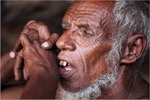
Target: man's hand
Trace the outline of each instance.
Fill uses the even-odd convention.
[[[58,74],[58,70],[56,58],[56,52],[51,50],[43,50],[40,45],[38,41],[36,40],[35,40],[32,42],[31,42],[26,34],[22,34],[19,39],[21,44],[22,44],[23,48],[22,49],[19,53],[19,58],[22,58],[24,61],[24,65],[27,71],[29,76],[32,76],[32,74],[36,68],[40,66],[41,67],[42,67],[50,73],[54,73]],[[20,59],[16,59],[16,63],[15,66],[18,66],[18,69],[20,65],[21,67]],[[57,74],[56,76],[58,76]]]
[[[32,36],[29,36],[30,40],[32,41],[36,39],[43,40],[42,44],[41,42],[41,47],[44,49],[51,49],[55,43],[54,43],[53,39],[54,40],[59,38],[58,34],[55,33],[51,34],[47,26],[45,25],[41,22],[37,22],[33,20],[31,21],[29,21],[25,26],[21,34],[25,34],[30,35]],[[20,50],[21,50],[22,46],[21,46],[19,41],[18,40],[15,46],[14,51],[16,52]],[[33,30],[37,32],[38,34],[39,35],[33,34],[31,34],[31,30]]]
[[[31,42],[35,41],[34,40],[38,41],[38,42],[41,48],[42,47],[44,49],[50,49],[55,45],[56,41],[58,38],[59,37],[57,33],[56,35],[56,33],[50,34],[50,32],[47,26],[40,22],[33,21],[29,21],[24,28],[24,29],[21,34],[22,36],[22,34],[26,34]],[[21,65],[23,64],[22,52],[21,50],[23,46],[21,43],[21,41],[19,38],[15,45],[14,50],[14,51],[10,53],[10,57],[12,58],[16,58],[16,63],[14,69],[15,78],[16,80],[20,80],[22,76],[22,69]],[[28,79],[28,75],[26,73],[27,71],[25,67],[23,69],[24,79],[26,80]]]
[[[27,35],[26,34],[22,34],[19,39],[20,42],[22,46],[22,50],[19,52],[22,56],[23,57],[19,56],[24,60],[24,65],[28,73],[28,75],[30,78],[27,83],[23,92],[21,98],[35,98],[49,98],[54,99],[55,97],[56,92],[59,80],[58,66],[57,63],[56,56],[56,52],[51,49],[52,50],[45,50],[41,48],[40,44],[37,40],[31,41],[29,39]],[[21,66],[20,60],[19,63],[17,58],[15,66]]]

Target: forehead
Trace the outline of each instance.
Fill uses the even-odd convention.
[[[90,24],[94,22],[96,22],[93,24],[99,25],[100,21],[101,21],[107,17],[110,11],[111,13],[114,5],[114,2],[102,1],[75,1],[69,8],[66,13],[63,19],[63,22],[71,23],[74,22],[80,23],[81,22],[86,24]]]

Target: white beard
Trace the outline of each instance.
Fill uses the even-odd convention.
[[[109,53],[105,60],[106,60],[109,71],[108,69],[108,73],[101,75],[99,80],[97,82],[90,86],[84,89],[77,91],[79,92],[75,92],[65,91],[62,87],[62,91],[60,91],[60,93],[62,100],[76,100],[91,99],[96,99],[101,96],[102,92],[101,94],[101,89],[103,88],[107,88],[114,84],[118,75],[119,67],[120,69],[119,62],[122,54],[118,53],[123,49],[117,49],[122,47],[121,42],[116,41],[113,46],[112,48],[113,48]]]
[[[101,96],[101,88],[104,87],[108,87],[112,85],[115,81],[117,76],[117,72],[115,68],[113,72],[115,72],[111,74],[101,75],[100,79],[95,83],[92,85],[84,89],[77,91],[79,92],[75,92],[65,91],[62,87],[62,91],[60,91],[61,97],[62,100],[77,100],[81,99],[79,100],[88,99],[95,99]]]

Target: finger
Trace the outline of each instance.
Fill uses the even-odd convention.
[[[11,51],[9,54],[10,58],[14,58],[12,59],[16,58],[17,54],[15,51]]]
[[[29,47],[33,46],[32,45],[31,41],[30,41],[28,36],[26,34],[22,34],[20,38],[20,42],[21,44],[24,48]]]
[[[57,40],[58,40],[59,36],[57,33],[53,33],[48,40],[47,40],[43,43],[41,45],[42,48],[45,49],[50,49],[55,45]]]
[[[41,49],[39,42],[35,40],[34,42],[33,40],[33,44],[36,49],[39,50]]]
[[[21,50],[22,48],[21,41],[20,40],[21,34],[19,38],[15,44],[14,48],[14,52],[17,52]]]
[[[47,40],[50,36],[50,32],[47,26],[40,22],[39,23],[35,22],[32,23],[27,26],[28,29],[33,29],[37,31],[38,31],[39,35],[39,38],[43,40]]]
[[[37,21],[33,20],[30,20],[25,26],[25,27],[30,24]]]
[[[34,20],[32,20],[28,22],[25,26],[22,32],[20,33],[22,34],[26,34],[30,31],[29,30],[27,27],[28,25],[34,22],[37,22]],[[22,48],[22,44],[21,46],[20,40],[18,40],[15,45],[14,50],[14,52],[17,52],[21,50]],[[12,52],[11,55],[14,55]]]
[[[31,30],[27,33],[26,33],[30,41],[33,42],[35,40],[39,40],[38,32],[34,30]]]
[[[26,27],[30,24],[36,22],[35,20],[32,20],[28,22],[25,26],[22,32],[20,33],[28,33],[29,29]]]
[[[24,80],[28,80],[29,78],[27,71],[27,70],[24,66],[23,71]]]
[[[18,54],[16,59],[15,68],[14,66],[15,80],[17,81],[21,79],[22,77],[22,67],[23,59],[22,54],[23,56],[22,51],[22,49]],[[30,48],[32,44],[31,43],[28,38],[26,34],[21,34],[20,39],[19,37],[20,42],[23,47],[23,51],[24,49],[25,48],[27,47]]]
[[[14,68],[14,72],[15,80],[17,81],[21,80],[22,76],[22,69],[23,63],[22,50],[18,53],[18,54],[16,58],[16,60]]]

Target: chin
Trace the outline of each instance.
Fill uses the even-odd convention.
[[[87,99],[96,99],[101,96],[102,92],[101,94],[101,89],[105,87],[106,87],[106,88],[111,86],[114,82],[115,78],[112,74],[109,74],[105,75],[101,75],[100,79],[98,79],[98,81],[87,87],[86,88],[76,87],[72,84],[67,83],[67,80],[66,83],[63,81],[60,82],[63,89],[62,88],[61,95],[62,99],[72,100]]]
[[[61,93],[61,95],[62,99],[67,100],[73,100],[88,99],[94,99],[98,98],[101,94],[101,88],[100,88],[98,83],[100,82],[98,82],[92,85],[85,88],[81,88],[77,87],[67,84],[66,84],[62,82],[62,84],[60,81],[62,89],[60,93]]]
[[[75,83],[69,81],[69,80],[62,78],[60,78],[60,82],[61,86],[65,91],[72,92],[76,92],[80,91],[83,87],[80,86],[80,88],[78,84],[77,86]]]

